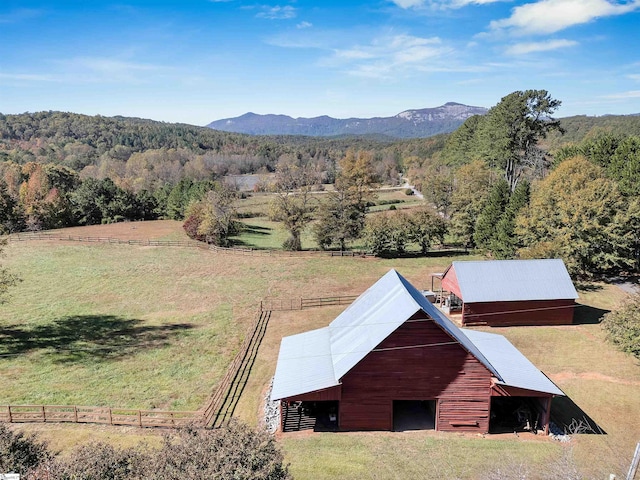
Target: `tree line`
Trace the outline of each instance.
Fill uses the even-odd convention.
[[[564,126],[551,116],[561,103],[543,90],[530,90],[507,95],[483,117],[472,117],[446,139],[444,148],[430,157],[409,165],[409,173],[428,200],[447,221],[449,236],[455,240],[498,259],[562,257],[573,275],[586,276],[638,271],[640,256],[640,151],[640,137],[609,133],[603,133],[549,152],[544,147],[547,135],[561,135]]]

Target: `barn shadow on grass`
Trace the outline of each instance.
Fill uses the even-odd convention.
[[[562,397],[558,396],[553,398],[551,408],[551,420],[559,430],[569,435],[582,434],[607,435],[601,427],[568,396]]]
[[[61,363],[77,363],[91,361],[115,360],[145,350],[160,348],[170,343],[171,339],[192,328],[191,324],[143,325],[141,320],[124,318],[111,315],[79,315],[63,317],[48,324],[35,326],[30,328],[22,325],[0,326],[0,356],[11,356],[37,352],[49,353],[55,356],[55,361]]]
[[[577,302],[574,312],[573,324],[577,325],[594,324],[600,324],[605,314],[610,312],[610,310],[602,309],[578,303]]]

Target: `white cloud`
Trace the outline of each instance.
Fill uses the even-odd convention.
[[[631,75],[627,75],[627,77],[633,80],[640,81],[640,74],[629,74]]]
[[[165,75],[171,72],[171,68],[157,65],[139,63],[108,57],[77,57],[63,60],[53,60],[49,63],[53,66],[52,72],[29,73],[31,72],[12,73],[4,72],[0,74],[0,81],[11,82],[17,81],[25,83],[46,82],[58,82],[72,84],[103,83],[142,84],[147,83],[151,75]]]
[[[0,73],[0,80],[16,81],[27,82],[50,82],[63,81],[54,75],[48,74],[42,74],[20,73]]]
[[[620,100],[640,98],[640,90],[632,90],[634,91],[620,92],[622,93],[607,95],[603,96],[603,98],[616,100]]]
[[[562,39],[552,40],[540,42],[532,42],[515,44],[506,49],[506,55],[525,55],[531,53],[556,50],[562,48],[566,48],[578,45],[578,42]]]
[[[255,15],[260,18],[270,19],[275,20],[288,19],[295,18],[296,14],[296,9],[289,5],[284,6],[272,6],[274,7],[266,6],[262,7],[262,11]]]
[[[612,3],[606,0],[543,0],[523,5],[513,8],[511,17],[490,22],[490,28],[495,31],[504,29],[517,34],[550,34],[577,25],[584,24],[599,18],[624,14],[640,8],[640,0],[635,0],[628,3]]]
[[[391,0],[392,2],[401,8],[408,9],[408,8],[417,7],[424,5],[425,1],[426,0]]]
[[[507,2],[512,0],[390,0],[399,7],[405,9],[418,9],[421,7],[429,6],[436,9],[458,9],[470,5],[483,5],[501,2]]]
[[[501,2],[507,2],[512,0],[452,0],[447,6],[451,8],[461,8],[470,5],[484,5]]]
[[[326,64],[339,67],[345,67],[351,75],[378,78],[389,78],[415,70],[421,71],[434,68],[427,63],[436,60],[451,52],[451,48],[442,45],[442,41],[438,37],[425,38],[408,35],[386,36],[375,40],[368,45],[360,45],[345,49],[334,49],[333,56],[325,60]]]
[[[300,29],[304,29],[312,27],[314,25],[311,23],[306,21],[302,21],[296,25],[296,28]]]

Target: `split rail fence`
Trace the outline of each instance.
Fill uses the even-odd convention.
[[[47,405],[0,405],[0,421],[12,423],[45,422],[58,423],[64,422],[75,423],[93,423],[113,425],[125,425],[143,427],[160,427],[175,428],[191,423],[204,423],[205,427],[218,428],[227,424],[233,415],[237,404],[246,384],[273,311],[298,310],[308,308],[335,305],[348,305],[358,297],[354,295],[326,297],[290,299],[266,299],[260,302],[259,310],[236,356],[229,366],[225,375],[203,408],[199,412],[142,410],[106,407]]]
[[[244,256],[256,256],[263,257],[267,256],[292,257],[313,257],[320,256],[343,257],[374,257],[374,255],[358,251],[329,251],[317,250],[291,251],[271,249],[257,249],[233,247],[221,247],[197,241],[185,240],[128,239],[130,240],[108,237],[77,236],[43,232],[13,233],[6,237],[10,242],[37,241],[59,241],[85,243],[99,243],[123,245],[168,247],[182,247],[208,249],[217,253]]]
[[[197,412],[178,411],[140,410],[104,407],[82,406],[41,405],[8,405],[0,407],[0,421],[12,423],[30,423],[34,422],[47,423],[93,423],[123,426],[154,427],[179,427],[197,421],[201,418]]]

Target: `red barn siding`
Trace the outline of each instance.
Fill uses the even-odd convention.
[[[285,398],[281,400],[285,401],[333,401],[341,399],[341,386],[340,385],[328,388],[294,396],[295,397]]]
[[[462,325],[480,323],[485,323],[491,326],[545,325],[562,325],[573,324],[575,300],[533,300],[531,301],[496,302],[470,303],[464,303],[462,317]]]
[[[463,298],[461,292],[458,282],[455,270],[453,264],[445,273],[442,279],[441,284],[443,290],[448,291],[454,293],[458,297],[462,299]]]
[[[340,428],[344,430],[391,430],[393,426],[393,400],[438,400],[438,416],[436,422],[438,430],[487,432],[490,403],[491,374],[487,369],[436,324],[431,319],[420,321],[407,321],[386,339],[342,378],[342,396],[340,404]],[[397,347],[412,347],[417,345],[434,345],[429,347],[403,348]]]

